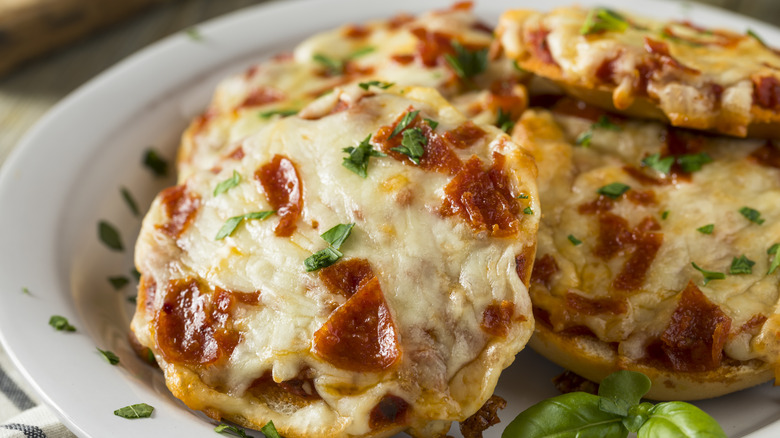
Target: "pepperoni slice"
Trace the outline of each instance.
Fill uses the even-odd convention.
[[[370,281],[366,282],[347,302],[333,312],[328,320],[313,336],[313,351],[318,357],[339,368],[352,371],[365,372],[379,372],[392,367],[401,356],[396,331],[389,308],[385,300],[377,278],[373,277]]]
[[[559,267],[554,257],[549,254],[545,254],[545,255],[537,259],[534,264],[532,271],[531,280],[532,282],[544,285],[548,289],[550,288],[552,276],[556,274],[559,270]]]
[[[512,302],[504,300],[499,303],[498,302],[488,305],[484,311],[481,326],[482,330],[491,335],[497,337],[506,337],[513,321],[514,312],[515,308]]]
[[[186,185],[180,185],[165,189],[160,194],[161,203],[163,204],[168,220],[161,224],[156,225],[157,228],[172,238],[177,239],[189,226],[194,219],[197,212],[200,206],[200,198],[186,190]]]
[[[275,155],[271,162],[261,167],[255,174],[255,178],[259,180],[263,187],[269,202],[280,218],[279,223],[275,229],[275,235],[282,237],[290,237],[297,228],[296,223],[302,212],[303,205],[302,186],[296,167],[289,158],[279,155]]]
[[[258,87],[260,88],[252,90],[238,107],[239,108],[243,108],[259,106],[283,100],[285,96],[282,92],[273,88],[265,86]]]
[[[330,292],[336,294],[340,294],[348,298],[355,294],[364,284],[375,276],[369,262],[365,259],[355,258],[340,261],[319,271],[319,278]]]
[[[387,393],[371,411],[369,417],[369,427],[374,430],[394,425],[402,424],[406,423],[408,409],[410,404],[400,397]]]

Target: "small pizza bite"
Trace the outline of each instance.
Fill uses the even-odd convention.
[[[780,123],[780,56],[754,34],[739,34],[725,30],[704,28],[686,21],[661,22],[616,12],[605,8],[584,9],[579,7],[565,7],[546,13],[524,10],[507,11],[501,18],[497,30],[503,51],[522,67],[561,86],[567,93],[597,106],[628,115],[667,121],[674,126],[712,131],[739,137],[752,136],[778,138]]]
[[[431,88],[395,87],[386,90],[353,86],[337,89],[291,116],[277,119],[243,141],[242,155],[224,157],[215,169],[194,170],[177,185],[159,193],[144,221],[136,248],[136,265],[142,276],[132,330],[141,345],[152,350],[172,393],[191,408],[256,429],[272,421],[284,437],[359,437],[388,436],[403,430],[415,436],[444,436],[452,421],[463,421],[482,407],[492,394],[501,371],[508,366],[530,337],[534,323],[528,291],[540,216],[533,158],[496,127],[470,122]]]
[[[529,345],[549,359],[596,382],[618,369],[638,370],[653,380],[649,399],[699,399],[713,397],[755,385],[780,375],[780,227],[780,150],[772,142],[711,136],[649,122],[631,121],[565,97],[551,110],[529,109],[517,124],[512,138],[532,151],[538,163],[541,206],[544,212],[538,235],[538,250],[530,287],[537,329]]]
[[[418,17],[404,14],[388,19],[348,25],[314,35],[297,45],[292,52],[275,56],[221,82],[208,108],[193,121],[183,136],[178,158],[179,179],[183,180],[195,169],[212,168],[223,157],[242,154],[242,141],[277,118],[294,114],[320,96],[331,92],[335,87],[350,84],[360,84],[370,91],[405,85],[434,87],[474,122],[507,126],[521,114],[527,103],[525,88],[518,83],[521,75],[507,58],[489,58],[489,47],[493,39],[492,29],[481,22],[471,11],[471,3],[463,2],[445,10],[429,12]]]

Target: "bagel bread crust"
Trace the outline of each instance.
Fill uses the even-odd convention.
[[[776,376],[780,362],[780,300],[778,272],[768,273],[773,256],[766,253],[775,242],[780,242],[780,170],[770,163],[780,152],[769,142],[706,136],[649,122],[630,121],[564,97],[549,110],[528,109],[512,132],[514,140],[532,151],[539,169],[538,183],[544,215],[539,229],[537,255],[530,289],[537,325],[530,345],[552,361],[596,382],[617,369],[641,370],[653,380],[652,398],[685,400],[714,397],[758,384]],[[680,169],[679,157],[701,157],[705,152],[709,160],[687,173]],[[667,175],[641,163],[651,157],[672,160]],[[749,205],[762,215],[753,223],[739,211]],[[598,192],[613,183],[622,190],[609,197]],[[723,278],[708,280],[691,263],[706,271],[720,273]],[[740,270],[734,267],[743,256],[752,268]],[[588,144],[575,144],[588,133]]]
[[[775,86],[780,79],[780,56],[756,38],[718,29],[711,31],[687,22],[659,22],[621,14],[627,24],[625,28],[582,34],[583,27],[592,11],[576,7],[558,8],[548,13],[523,10],[506,11],[502,16],[497,29],[497,35],[506,54],[522,68],[554,82],[569,94],[604,109],[630,116],[659,120],[675,126],[716,132],[739,137],[754,137],[777,138],[780,124],[780,97]]]

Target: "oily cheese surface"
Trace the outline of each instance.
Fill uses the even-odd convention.
[[[283,436],[385,436],[405,429],[417,437],[445,434],[451,421],[461,421],[476,411],[491,396],[500,372],[511,363],[530,337],[534,324],[527,287],[539,218],[534,159],[497,128],[472,124],[433,89],[395,86],[385,90],[366,90],[353,86],[335,90],[301,111],[300,115],[279,118],[243,141],[243,156],[223,158],[212,168],[193,171],[187,178],[159,195],[145,219],[136,248],[136,264],[143,277],[132,329],[141,344],[154,352],[172,392],[190,407],[258,429],[271,419]],[[330,267],[308,273],[304,261],[329,245],[320,235],[338,224],[355,224],[339,250],[344,256]],[[365,179],[343,166],[346,148],[367,141],[384,155],[369,158]],[[427,140],[419,164],[391,149],[414,129]],[[214,238],[229,218],[253,212],[277,210],[267,218],[244,219],[228,237]],[[217,185],[239,174],[238,183],[222,193],[214,194]],[[413,111],[419,111],[406,128],[398,125]],[[291,202],[274,205],[286,193]],[[388,140],[393,130],[401,132]]]
[[[480,22],[466,4],[451,9],[428,12],[419,16],[403,14],[387,19],[347,25],[314,35],[297,45],[292,52],[278,54],[222,81],[218,86],[211,102],[202,115],[194,120],[183,136],[177,162],[179,180],[185,179],[192,170],[212,167],[220,158],[237,151],[243,139],[280,117],[296,112],[334,87],[348,84],[371,83],[434,87],[472,120],[482,123],[496,123],[499,109],[517,119],[526,105],[525,89],[516,83],[521,75],[505,57],[487,60],[485,72],[466,78],[459,77],[446,57],[455,55],[453,44],[457,43],[470,52],[487,52],[493,38],[491,29]]]
[[[707,29],[705,23],[674,21],[661,22],[601,8],[564,7],[545,13],[527,10],[507,11],[501,18],[497,32],[507,56],[518,61],[522,67],[562,85],[567,92],[596,105],[630,115],[664,120],[676,126],[713,131],[743,137],[748,134],[776,138],[779,108],[780,55],[757,37],[721,29]]]
[[[564,98],[550,110],[532,109],[523,114],[512,137],[533,151],[539,167],[539,189],[544,213],[538,236],[538,250],[530,291],[540,333],[533,345],[552,359],[596,381],[618,367],[637,369],[653,377],[656,397],[699,398],[715,396],[768,380],[780,359],[778,270],[773,270],[774,244],[780,242],[780,186],[779,151],[771,142],[720,138],[646,122],[630,121]]]

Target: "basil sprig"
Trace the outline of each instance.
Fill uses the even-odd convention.
[[[446,60],[457,76],[463,79],[468,79],[486,70],[488,64],[487,60],[488,50],[487,48],[480,49],[475,51],[471,51],[462,46],[459,42],[452,40],[452,46],[456,55],[448,54],[444,55]]]
[[[425,151],[424,146],[427,145],[428,140],[420,128],[413,128],[403,132],[403,138],[400,146],[391,148],[391,150],[408,156],[411,160],[413,162],[418,165],[420,164],[420,158],[424,155]]]
[[[606,196],[612,199],[617,199],[629,190],[630,186],[617,182],[612,183],[602,187],[597,190],[598,194]]]
[[[259,212],[254,212],[232,217],[228,219],[215,236],[215,240],[220,240],[233,234],[233,233],[243,220],[250,220],[255,219],[264,220],[272,215],[277,211],[261,211]]]
[[[651,383],[648,377],[640,373],[623,370],[609,375],[602,381],[597,395],[581,392],[568,393],[542,401],[522,412],[504,430],[502,438],[582,437],[623,438],[633,431],[643,438],[668,438],[702,436],[716,438],[727,437],[722,429],[712,417],[693,405],[682,402],[665,402],[654,405],[648,402],[641,402],[641,398],[650,390]]]
[[[715,280],[721,280],[726,278],[725,274],[721,272],[713,271],[709,271],[702,268],[698,266],[695,262],[691,262],[691,264],[697,271],[701,272],[704,278],[703,285],[706,286],[710,281]]]
[[[355,223],[348,224],[339,224],[320,235],[330,246],[313,254],[304,260],[304,264],[308,273],[332,265],[344,255],[339,250],[343,243],[350,235]]]
[[[416,117],[419,113],[419,110],[409,112],[405,113],[388,138],[392,138],[398,134],[406,128]]]
[[[370,134],[356,147],[351,146],[341,150],[349,155],[343,158],[342,165],[356,174],[363,178],[367,178],[367,170],[370,157],[383,157],[387,155],[377,150],[374,150],[370,142],[371,134]]]

